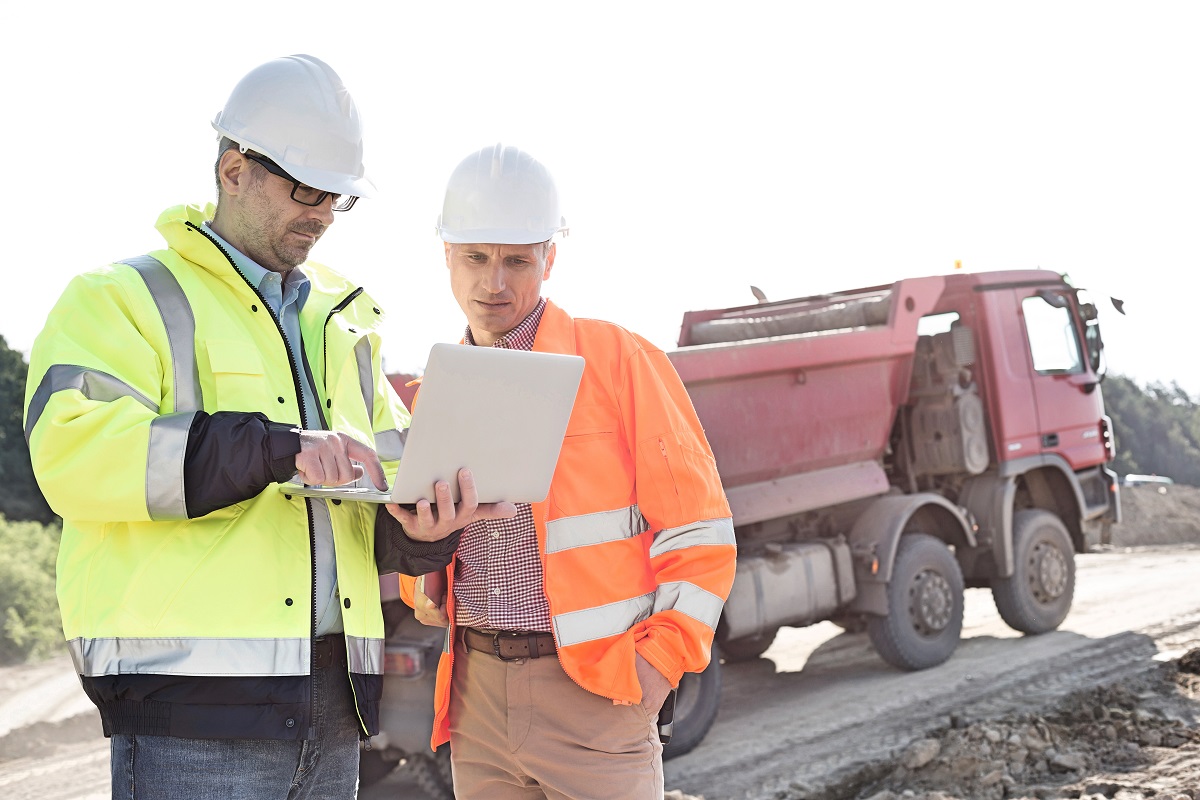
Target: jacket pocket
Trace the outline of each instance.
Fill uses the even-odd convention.
[[[271,407],[267,404],[269,390],[261,356],[257,350],[245,342],[226,340],[207,340],[205,345],[216,391],[217,410],[264,411]]]
[[[675,524],[703,519],[716,515],[723,515],[723,492],[714,459],[694,436],[686,432],[665,434],[643,444],[644,460],[648,467],[652,484],[667,513],[675,516]]]
[[[595,510],[607,510],[629,506],[633,500],[633,461],[628,448],[615,430],[580,430],[564,438],[552,484],[550,500],[559,513],[555,516],[579,514],[582,509]]]

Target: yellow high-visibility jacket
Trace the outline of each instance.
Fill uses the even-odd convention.
[[[300,316],[306,364],[295,364],[274,313],[202,226],[215,209],[181,205],[165,211],[156,223],[169,248],[75,277],[58,301],[31,351],[25,429],[39,486],[64,523],[58,566],[58,594],[66,638],[85,689],[101,711],[105,732],[196,737],[304,739],[312,722],[310,678],[315,586],[311,500],[283,494],[274,483],[292,476],[301,427],[340,431],[376,448],[392,475],[409,416],[381,370],[379,339],[380,305],[348,280],[315,262],[301,266],[313,286]],[[365,734],[377,731],[384,634],[372,537],[381,505],[329,502],[350,678]],[[303,420],[300,383],[310,375],[323,420]]]

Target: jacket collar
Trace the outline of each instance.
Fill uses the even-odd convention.
[[[547,298],[545,308],[538,328],[533,347],[533,351],[540,352],[571,354],[576,354],[574,322],[570,316]]]
[[[156,228],[165,239],[168,247],[192,263],[235,286],[245,286],[246,282],[220,250],[214,241],[202,231],[202,223],[211,221],[215,213],[215,205],[209,203],[202,206],[196,204],[180,205],[166,209],[157,219]],[[317,304],[323,307],[329,306],[353,292],[358,286],[335,271],[319,263],[310,261],[300,266],[312,284],[312,292],[334,299]]]

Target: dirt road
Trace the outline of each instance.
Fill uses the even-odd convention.
[[[1200,545],[1080,555],[1075,604],[1061,630],[1038,637],[1021,637],[1003,625],[986,590],[968,590],[963,642],[950,662],[920,673],[899,673],[874,655],[864,635],[845,634],[828,622],[805,629],[785,629],[761,660],[726,666],[720,716],[705,742],[693,752],[666,764],[667,786],[712,800],[803,798],[870,763],[889,763],[932,732],[1015,713],[1042,711],[1070,692],[1150,672],[1156,664],[1200,645]],[[48,800],[108,797],[107,749],[92,711],[63,686],[61,670],[70,668],[63,662],[0,672],[0,792],[9,800]],[[364,800],[402,797],[421,800],[400,772],[362,794]]]
[[[887,666],[871,651],[865,635],[849,635],[827,622],[807,629],[785,629],[760,661],[727,666],[720,716],[704,743],[691,753],[666,764],[668,786],[713,799],[799,797],[862,764],[889,759],[930,731],[951,725],[953,715],[962,721],[1042,708],[1070,692],[1145,671],[1160,659],[1200,645],[1200,548],[1194,546],[1082,555],[1078,558],[1079,570],[1074,607],[1059,631],[1036,637],[1021,637],[1002,623],[986,590],[968,590],[962,643],[948,663],[919,673],[903,674]]]

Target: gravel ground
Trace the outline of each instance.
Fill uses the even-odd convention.
[[[1196,800],[1200,795],[1200,689],[1200,650],[1191,651],[1177,662],[1164,663],[1137,678],[1070,695],[1046,711],[977,721],[938,731],[907,746],[894,760],[871,765],[833,786],[815,793],[797,792],[780,795],[778,800],[981,800],[1074,798],[1080,800]]]

